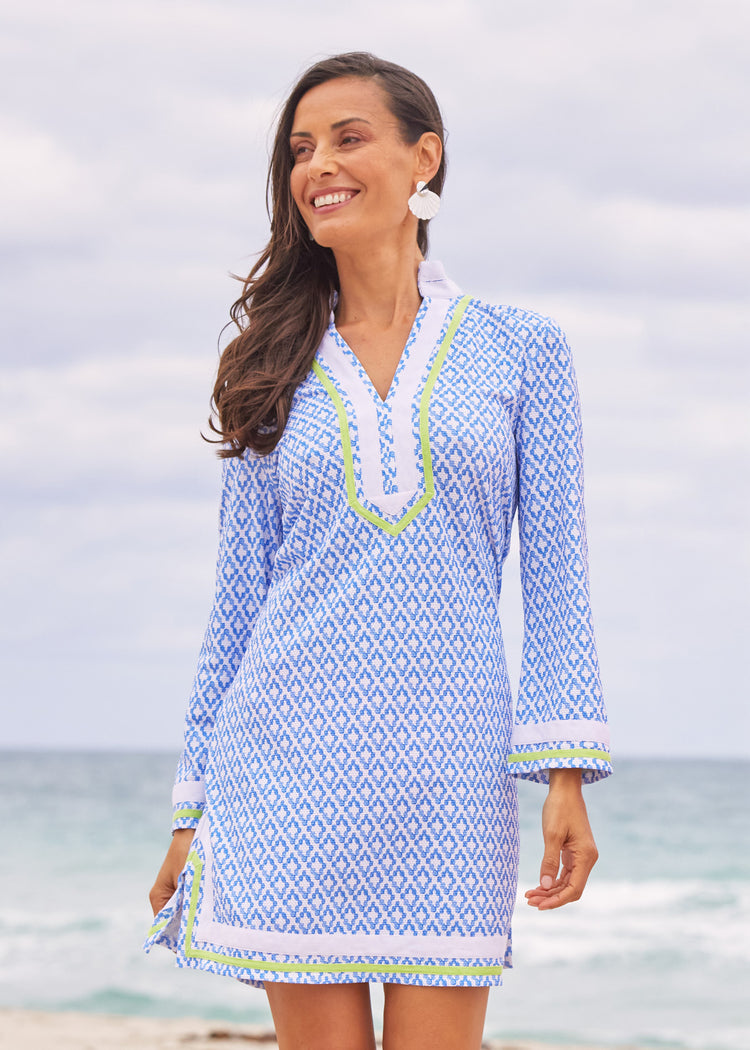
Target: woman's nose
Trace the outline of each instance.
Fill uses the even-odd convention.
[[[315,179],[325,175],[329,175],[337,172],[337,166],[333,147],[325,143],[318,143],[312,156],[308,164],[308,178]]]

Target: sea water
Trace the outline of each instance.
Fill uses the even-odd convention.
[[[614,777],[584,790],[601,857],[582,900],[559,911],[538,914],[523,903],[522,892],[537,883],[541,849],[540,814],[544,788],[521,783],[522,851],[519,902],[514,920],[514,968],[506,972],[504,986],[491,992],[486,1034],[533,1038],[547,1042],[624,1043],[703,1050],[746,1050],[750,1045],[750,859],[746,797],[750,762],[619,760]],[[146,897],[167,846],[174,755],[38,753],[0,753],[0,792],[6,818],[5,848],[0,871],[0,1005],[156,1016],[192,1016],[271,1024],[263,992],[214,975],[175,968],[172,954],[158,948],[147,957],[140,948],[151,919]],[[376,1013],[382,1006],[382,993],[373,990]]]

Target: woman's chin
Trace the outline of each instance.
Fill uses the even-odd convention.
[[[346,249],[357,243],[359,239],[356,232],[340,229],[335,229],[332,224],[321,224],[322,228],[317,229],[313,233],[313,238],[320,247],[328,248],[335,252],[340,249]]]
[[[413,239],[416,247],[416,231],[406,231],[401,227],[391,227],[381,224],[374,228],[362,223],[330,223],[319,223],[318,228],[311,231],[314,239],[320,246],[332,250],[335,254],[339,252],[357,255],[368,255],[375,251],[379,254],[385,246],[392,245],[395,251],[403,250],[405,239]]]

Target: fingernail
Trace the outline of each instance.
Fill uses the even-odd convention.
[[[554,881],[550,875],[546,875],[541,878],[541,885],[543,889],[550,889],[552,886]]]

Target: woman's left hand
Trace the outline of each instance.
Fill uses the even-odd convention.
[[[581,897],[589,875],[598,858],[598,853],[589,822],[581,788],[581,771],[576,769],[552,769],[550,773],[549,793],[543,807],[542,824],[544,843],[544,856],[540,873],[540,885],[525,894],[528,904],[542,911],[560,907]]]

